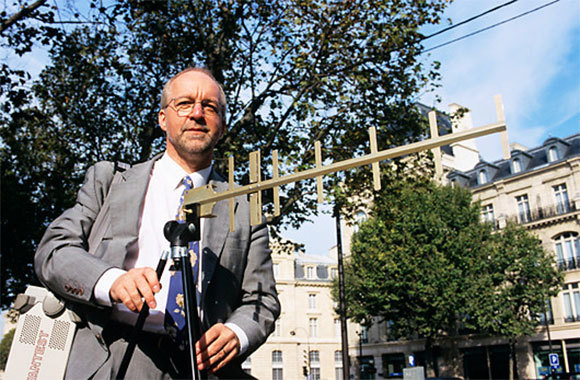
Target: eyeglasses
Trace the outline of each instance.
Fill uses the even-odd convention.
[[[177,98],[172,98],[167,105],[167,107],[171,106],[176,112],[178,116],[183,117],[189,116],[194,109],[197,103],[201,104],[202,109],[204,116],[208,117],[220,115],[220,109],[219,105],[214,102],[210,100],[203,100],[199,102],[187,97],[179,97]]]

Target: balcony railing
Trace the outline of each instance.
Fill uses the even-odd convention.
[[[522,224],[523,223],[528,223],[550,218],[555,217],[553,216],[564,215],[576,211],[576,207],[574,202],[568,202],[566,203],[559,203],[555,205],[548,206],[536,208],[531,210],[527,213],[521,218],[519,213],[515,215],[509,216],[507,220]]]
[[[577,258],[573,258],[559,259],[557,262],[558,268],[563,271],[569,270],[573,270],[579,268],[580,268],[580,257],[575,257]]]
[[[576,317],[576,318],[573,316],[565,316],[564,318],[564,322],[569,323],[574,322],[580,320],[580,318]]]

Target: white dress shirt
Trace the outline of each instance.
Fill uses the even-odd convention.
[[[113,268],[104,273],[95,286],[94,295],[100,305],[113,307],[112,319],[130,325],[134,325],[137,319],[138,314],[129,310],[124,304],[120,303],[111,304],[109,292],[114,281],[128,270],[132,268],[150,267],[155,269],[163,251],[170,251],[169,241],[164,237],[163,228],[167,221],[175,220],[184,188],[183,178],[189,175],[195,188],[207,184],[212,168],[212,166],[189,174],[166,153],[154,164],[146,194],[141,216],[137,244],[129,248],[124,262],[123,269]],[[150,314],[145,322],[144,330],[152,332],[164,333],[164,313],[168,294],[171,260],[168,260],[166,267],[160,280],[161,288],[160,292],[155,295],[156,307],[150,310]],[[225,323],[237,335],[241,345],[241,354],[246,350],[248,343],[247,337],[241,328],[231,323]],[[201,279],[202,261],[200,256],[198,279]],[[201,222],[201,231],[203,237],[204,221],[202,217]],[[203,252],[203,241],[201,239],[199,253]]]

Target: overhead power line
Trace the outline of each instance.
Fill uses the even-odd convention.
[[[440,48],[472,36],[496,27],[512,21],[537,11],[554,4],[561,0],[555,0],[551,2],[543,5],[510,18],[473,32],[463,36],[430,48],[423,51],[421,54]]]
[[[504,7],[512,4],[518,1],[519,0],[513,0],[506,3],[500,5],[470,18],[448,27],[435,33],[425,37],[420,40],[423,41],[436,36],[453,29],[462,25],[466,24],[479,18],[490,13],[491,13]]]

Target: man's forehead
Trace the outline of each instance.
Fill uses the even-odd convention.
[[[171,85],[171,91],[179,90],[181,92],[197,91],[202,90],[208,95],[214,95],[218,98],[220,93],[219,86],[215,80],[203,72],[195,71],[191,71],[182,74],[175,78]]]

